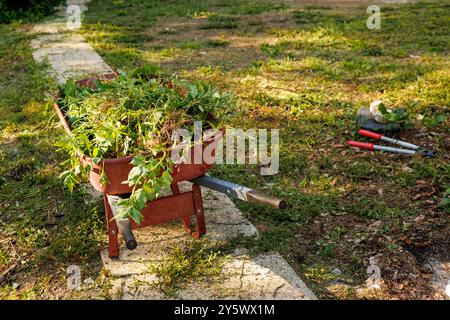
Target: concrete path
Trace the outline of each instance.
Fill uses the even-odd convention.
[[[66,12],[65,8],[61,8],[58,18],[35,26],[32,32],[36,34],[36,38],[32,40],[31,44],[34,59],[40,62],[47,61],[51,67],[51,72],[60,83],[65,83],[68,78],[75,77],[79,77],[90,74],[109,73],[113,71],[85,40],[82,36],[73,32],[67,28],[66,20],[65,16]],[[69,0],[66,4],[79,6],[81,14],[86,8],[85,4],[89,1],[83,0]]]
[[[273,252],[251,257],[244,249],[236,249],[232,255],[224,260],[221,274],[213,278],[194,281],[178,291],[174,298],[181,299],[316,299],[314,295],[279,253]],[[176,246],[185,248],[191,241],[197,241],[185,232],[181,222],[162,225],[134,231],[139,245],[135,250],[129,251],[122,245],[119,259],[110,259],[106,250],[102,252],[102,258],[105,266],[117,279],[113,281],[112,296],[117,299],[162,299],[167,298],[157,285],[158,281],[155,275],[148,273],[148,265],[163,263],[169,256],[170,249]],[[226,195],[207,189],[202,188],[202,192],[204,204],[207,232],[206,239],[213,241],[221,241],[241,236],[259,236],[256,228],[247,220]],[[186,191],[190,189],[190,183],[185,183],[180,187]]]
[[[232,255],[224,260],[220,274],[212,278],[193,280],[177,291],[174,297],[166,297],[157,284],[158,278],[149,272],[149,264],[163,263],[168,257],[171,248],[185,246],[196,240],[186,234],[180,222],[136,230],[135,235],[139,244],[136,250],[129,251],[122,244],[119,259],[110,259],[106,251],[101,253],[104,266],[113,276],[111,294],[115,299],[163,299],[167,298],[186,299],[317,299],[314,295],[279,253],[273,252],[251,257],[244,249],[236,249]],[[32,42],[34,58],[38,61],[48,61],[52,69],[52,73],[60,83],[64,83],[69,77],[108,72],[113,71],[82,37],[66,28],[65,19],[62,17],[36,26],[33,31],[38,36]],[[257,230],[242,214],[228,197],[218,192],[202,189],[207,227],[206,238],[213,242],[244,236],[258,236]],[[83,5],[88,1],[82,0],[71,0],[67,3]],[[189,188],[189,183],[185,183],[182,188]],[[88,191],[91,195],[96,196],[95,192]],[[63,7],[61,12],[65,12]]]

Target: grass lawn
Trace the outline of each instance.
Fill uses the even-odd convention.
[[[58,165],[63,158],[53,145],[61,130],[57,128],[53,113],[49,107],[47,93],[55,92],[56,85],[46,74],[46,66],[36,64],[32,58],[29,43],[31,37],[26,34],[28,26],[10,25],[0,25],[0,169],[0,274],[10,269],[7,280],[0,285],[0,299],[51,299],[67,297],[83,297],[82,293],[66,291],[66,269],[68,265],[75,264],[81,266],[84,278],[92,277],[94,281],[92,295],[100,298],[107,283],[101,272],[101,265],[98,254],[100,243],[105,234],[102,201],[86,203],[82,191],[78,190],[72,195],[63,188],[58,177],[61,171]]]
[[[261,232],[261,239],[235,239],[229,246],[245,245],[253,252],[278,250],[308,283],[319,297],[338,299],[356,298],[441,299],[444,295],[431,285],[432,273],[424,264],[431,258],[449,262],[449,207],[439,205],[450,184],[450,116],[449,1],[434,0],[398,5],[381,4],[382,30],[367,30],[367,6],[341,1],[320,1],[320,5],[306,2],[250,0],[217,1],[207,0],[195,1],[91,0],[81,32],[108,64],[120,71],[153,63],[184,78],[208,81],[236,95],[239,106],[228,125],[241,128],[280,128],[280,174],[273,176],[259,176],[259,166],[241,165],[216,166],[212,174],[286,199],[291,206],[285,212],[238,202],[238,206]],[[96,280],[92,294],[103,295],[108,282],[99,270],[98,249],[104,236],[103,208],[100,202],[84,203],[82,190],[70,196],[58,182],[60,156],[52,145],[57,135],[62,134],[45,110],[45,92],[52,89],[41,66],[34,63],[27,45],[29,38],[14,25],[2,25],[0,45],[0,158],[0,271],[18,259],[20,265],[11,282],[0,287],[0,297],[43,298],[69,294],[62,289],[66,265],[78,263],[85,266],[85,272]],[[352,150],[345,145],[347,140],[357,140],[355,120],[357,110],[380,98],[391,108],[404,107],[410,112],[425,114],[425,126],[420,129],[399,131],[394,136],[437,150],[439,157],[432,159]],[[375,256],[385,284],[377,291],[363,289],[370,258]],[[13,257],[8,246],[14,247],[21,259]]]

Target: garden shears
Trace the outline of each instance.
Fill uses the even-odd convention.
[[[385,141],[394,144],[407,148],[407,149],[389,147],[370,143],[355,141],[348,141],[348,145],[362,149],[377,150],[385,151],[390,152],[402,154],[413,155],[419,153],[427,157],[435,157],[436,153],[431,150],[424,149],[417,145],[403,141],[384,136],[385,135],[377,133],[370,131],[361,129],[357,131],[359,134],[373,139]]]

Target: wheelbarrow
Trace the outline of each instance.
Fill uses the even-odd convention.
[[[82,162],[91,166],[89,174],[89,181],[95,189],[103,194],[108,235],[109,258],[115,258],[119,256],[119,246],[118,233],[123,236],[127,249],[132,250],[137,247],[137,242],[133,234],[132,230],[175,220],[182,220],[186,231],[196,238],[203,236],[206,232],[204,213],[200,186],[221,192],[231,198],[259,204],[265,204],[277,209],[285,209],[287,206],[286,201],[265,195],[255,190],[226,181],[205,175],[213,164],[203,162],[198,164],[182,163],[174,165],[171,188],[172,195],[161,197],[148,203],[142,211],[143,219],[139,225],[128,218],[118,218],[118,203],[120,199],[129,196],[132,190],[127,184],[123,184],[132,168],[131,160],[133,156],[103,160],[94,164],[92,159],[85,155],[81,155]],[[222,128],[207,139],[202,141],[202,148],[209,146],[213,156],[216,146],[225,133],[225,128]],[[77,82],[78,85],[93,87],[97,79],[113,79],[115,74],[108,74],[97,77],[83,79]],[[60,106],[55,101],[54,108],[62,125],[67,133],[71,135],[71,129]],[[192,190],[185,192],[180,192],[179,183],[185,181],[192,181]],[[109,181],[103,185],[100,182],[100,174],[104,169]],[[193,216],[196,220],[196,226],[191,225]],[[193,159],[194,147],[190,149],[192,159]]]

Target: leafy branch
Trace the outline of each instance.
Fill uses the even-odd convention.
[[[133,187],[131,196],[127,199],[122,199],[118,204],[120,208],[119,213],[119,217],[131,217],[138,225],[141,221],[142,216],[141,212],[145,207],[147,202],[156,199],[159,195],[162,189],[169,187],[172,181],[171,173],[173,166],[170,160],[165,156],[157,158],[155,157],[147,158],[141,155],[138,155],[133,158],[132,162],[133,168],[130,172],[127,180],[123,182]]]

